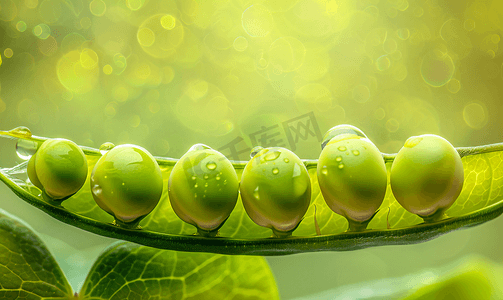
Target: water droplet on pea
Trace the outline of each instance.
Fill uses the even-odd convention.
[[[212,162],[208,162],[206,165],[206,166],[209,170],[213,170],[216,169],[217,166],[215,162],[211,161]]]
[[[288,157],[287,159],[286,157],[284,160],[285,163],[288,163],[289,161]]]
[[[268,161],[272,161],[276,159],[280,156],[281,152],[282,151],[277,151],[274,151],[267,153],[264,157],[265,160]]]
[[[343,169],[344,167],[344,163],[343,165],[342,163],[338,165],[339,170],[340,169]]]
[[[22,139],[18,139],[17,143],[16,144],[16,152],[18,156],[19,157],[24,160],[28,160],[33,155],[34,155],[38,148],[38,143],[34,141],[26,140]]]
[[[338,149],[340,151],[345,151],[348,149],[344,146],[339,146]]]
[[[341,156],[337,156],[336,159],[337,163],[338,162],[342,161],[342,157]]]
[[[197,182],[194,186],[194,188],[197,188],[198,186]]]
[[[353,155],[357,156],[361,153],[357,150],[354,150],[352,151]]]
[[[275,175],[279,173],[279,169],[277,168],[273,168],[272,171],[273,174]]]
[[[194,197],[197,198],[197,193],[194,193]]]
[[[205,180],[209,178],[209,177],[206,173],[203,177]]]
[[[113,143],[109,142],[104,142],[99,148],[99,152],[100,150],[101,155],[103,155],[115,147],[115,145]]]
[[[221,178],[218,174],[216,177],[216,180],[220,180]]]
[[[196,180],[196,176],[192,176],[192,178],[191,176],[192,180]]]
[[[20,135],[20,136],[28,138],[32,136],[31,130],[28,128],[24,126],[20,126],[8,131],[13,134]]]
[[[422,137],[409,137],[411,138],[407,139],[403,147],[412,148],[419,144],[423,139]]]
[[[322,174],[327,175],[328,173],[327,166],[323,166],[321,172]]]
[[[224,180],[223,183],[225,186],[227,184],[227,180]]]
[[[208,187],[208,183],[206,182],[204,186],[207,187]]]
[[[257,146],[253,148],[250,153],[250,157],[253,158],[256,154],[262,150],[263,150],[263,147],[259,146]]]

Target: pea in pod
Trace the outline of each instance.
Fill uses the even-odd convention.
[[[116,225],[131,228],[136,228],[141,220],[155,208],[159,201],[162,194],[163,186],[163,180],[160,168],[153,156],[146,149],[135,145],[126,144],[120,145],[106,152],[97,162],[92,172],[90,180],[92,195],[98,206],[111,215],[114,216]]]
[[[311,182],[306,167],[297,155],[287,149],[279,147],[273,147],[264,149],[255,147],[252,151],[253,158],[247,164],[243,171],[241,180],[240,191],[244,207],[250,218],[258,225],[272,229],[274,236],[279,237],[285,237],[290,236],[300,223],[309,206],[311,198]]]
[[[168,190],[171,206],[178,217],[184,221],[196,227],[199,234],[205,236],[215,236],[220,228],[227,219],[236,205],[239,191],[239,181],[235,170],[230,161],[221,153],[203,144],[196,144],[189,149],[174,166],[170,174],[168,185]]]
[[[464,170],[460,155],[452,145],[445,139],[439,136],[431,134],[410,137],[398,153],[391,167],[390,183],[393,194],[398,202],[408,211],[418,215],[428,222],[440,219],[444,213],[455,201],[460,194],[464,183]]]
[[[329,130],[322,145],[323,149],[318,160],[317,171],[319,186],[325,201],[332,211],[345,217],[348,221],[350,230],[358,231],[364,230],[382,203],[386,192],[387,178],[386,166],[379,150],[366,136],[360,129],[350,125],[339,125]]]
[[[29,160],[27,169],[28,177],[32,183],[47,194],[50,198],[61,201],[66,199],[76,193],[84,185],[88,171],[87,160],[82,150],[74,142],[64,139],[49,139],[44,141],[38,150]]]

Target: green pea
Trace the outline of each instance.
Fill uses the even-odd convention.
[[[105,153],[97,162],[92,172],[90,181],[93,198],[100,207],[114,217],[117,225],[128,227],[135,228],[142,219],[155,208],[159,201],[162,194],[163,186],[163,180],[160,168],[153,156],[145,149],[137,145],[124,144],[116,147]]]
[[[445,139],[436,135],[427,134],[411,137],[407,140],[396,156],[391,167],[390,183],[393,194],[397,201],[408,211],[418,215],[427,221],[440,219],[443,214],[455,201],[462,190],[464,179],[464,172],[461,157],[453,146]]]
[[[220,228],[228,218],[236,205],[239,192],[239,182],[238,177],[234,168],[230,161],[221,153],[203,144],[196,144],[189,149],[176,163],[171,172],[168,183],[168,190],[170,202],[174,211],[180,219],[196,227],[199,234],[206,236],[215,236]]]
[[[241,196],[245,210],[251,219],[258,225],[272,229],[274,235],[278,237],[289,236],[300,223],[309,206],[311,197],[311,182],[306,167],[297,155],[287,149],[279,147],[272,147],[253,152],[256,153],[243,170],[240,187]]]
[[[349,230],[363,230],[381,205],[385,196],[387,181],[387,171],[382,155],[378,149],[358,128],[348,125],[340,125],[330,129],[341,134],[334,135],[321,152],[317,166],[317,174],[319,186],[325,201],[332,211],[345,217],[349,221]]]
[[[64,139],[50,139],[43,142],[35,154],[30,158],[27,169],[28,176],[31,182],[51,198],[59,200],[64,200],[77,192],[84,184],[87,176],[88,170],[87,160],[83,152],[74,142]]]

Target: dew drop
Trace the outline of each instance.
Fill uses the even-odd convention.
[[[259,193],[259,186],[257,186],[254,190],[253,194],[254,196],[257,200],[260,200]]]
[[[353,155],[357,156],[361,153],[357,150],[354,150],[352,151]]]
[[[213,170],[216,169],[217,166],[215,162],[211,161],[207,163],[206,166],[209,170]]]
[[[205,180],[209,178],[209,177],[206,173],[203,177]]]
[[[197,188],[198,186],[197,182],[194,186],[194,188]]]
[[[30,129],[24,126],[20,126],[8,131],[13,134],[20,135],[20,136],[28,138],[32,136]]]
[[[327,175],[328,173],[327,166],[323,166],[321,172],[322,174]]]
[[[272,151],[268,153],[264,156],[264,159],[267,161],[272,161],[276,159],[280,156],[281,152],[282,151],[274,150],[276,151]]]
[[[225,186],[227,184],[227,180],[224,180],[223,183]]]
[[[338,162],[342,161],[342,157],[341,156],[337,156],[335,160]]]
[[[260,146],[257,146],[253,148],[250,153],[250,157],[252,158],[259,152],[264,149],[264,148]]]
[[[199,144],[195,144],[187,151],[199,150],[203,150],[212,149],[212,148],[204,144],[198,143]]]
[[[196,176],[192,176],[192,178],[191,176],[192,180],[196,180]]]
[[[208,183],[206,182],[204,186],[207,187],[208,187]]]
[[[340,169],[343,169],[344,167],[344,163],[343,165],[342,163],[338,165],[339,170]]]
[[[275,175],[279,173],[279,169],[277,168],[273,168],[272,171],[273,174]]]
[[[288,158],[284,158],[284,162],[287,163],[289,162],[289,159]]]
[[[115,147],[115,145],[113,143],[109,142],[104,142],[99,148],[99,150],[101,154],[102,155],[106,154],[109,151]]]
[[[17,143],[16,144],[16,152],[18,156],[19,157],[24,160],[28,160],[37,151],[38,147],[38,143],[34,141],[22,139],[18,139]]]
[[[345,151],[348,149],[344,146],[339,146],[338,149],[340,151]]]
[[[215,179],[218,180],[222,179],[221,178],[220,175],[217,175]]]
[[[419,144],[423,139],[422,137],[409,137],[411,138],[407,139],[403,147],[412,148]]]

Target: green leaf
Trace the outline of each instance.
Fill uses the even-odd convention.
[[[457,262],[438,268],[424,270],[418,273],[409,274],[405,276],[394,278],[387,278],[343,286],[303,297],[296,298],[292,300],[332,299],[366,299],[370,300],[385,299],[420,300],[438,299],[477,300],[503,299],[503,267],[482,257],[470,255]]]
[[[19,220],[0,209],[0,299],[74,299],[71,287],[57,263],[44,244],[33,232],[29,227]]]
[[[354,250],[374,246],[397,244],[409,244],[423,242],[459,228],[477,225],[499,216],[503,211],[503,143],[483,146],[457,148],[462,158],[465,176],[465,180],[462,192],[452,207],[446,211],[446,216],[437,222],[425,224],[421,218],[403,209],[393,196],[389,184],[384,201],[379,210],[368,226],[369,230],[361,232],[347,232],[347,221],[341,216],[332,212],[325,202],[320,191],[316,174],[317,160],[303,159],[310,175],[312,186],[312,197],[310,206],[303,220],[290,238],[281,239],[271,238],[271,230],[256,225],[247,215],[240,198],[233,212],[220,230],[220,237],[208,238],[193,235],[197,229],[180,220],[171,208],[167,194],[169,174],[178,159],[156,157],[162,171],[164,180],[164,189],[160,203],[141,223],[143,230],[131,230],[117,227],[111,224],[113,218],[98,207],[94,201],[90,190],[89,177],[94,165],[101,155],[97,149],[81,147],[88,158],[89,172],[87,181],[81,190],[60,205],[42,196],[40,190],[27,182],[19,179],[19,173],[26,172],[26,163],[10,169],[2,169],[0,179],[5,183],[22,199],[62,221],[100,235],[134,242],[153,247],[172,250],[219,253],[224,254],[279,255],[313,251],[342,250]],[[46,138],[25,135],[11,132],[0,132],[0,135],[35,141],[39,144]],[[233,164],[240,178],[246,162],[234,160]],[[388,171],[388,176],[395,154],[383,154]],[[314,210],[321,234],[318,237],[315,222]]]
[[[272,274],[264,257],[228,256],[205,253],[192,253],[161,250],[125,242],[119,242],[109,247],[98,259],[93,266],[84,284],[80,295],[82,299],[228,299],[279,299],[278,291]]]

